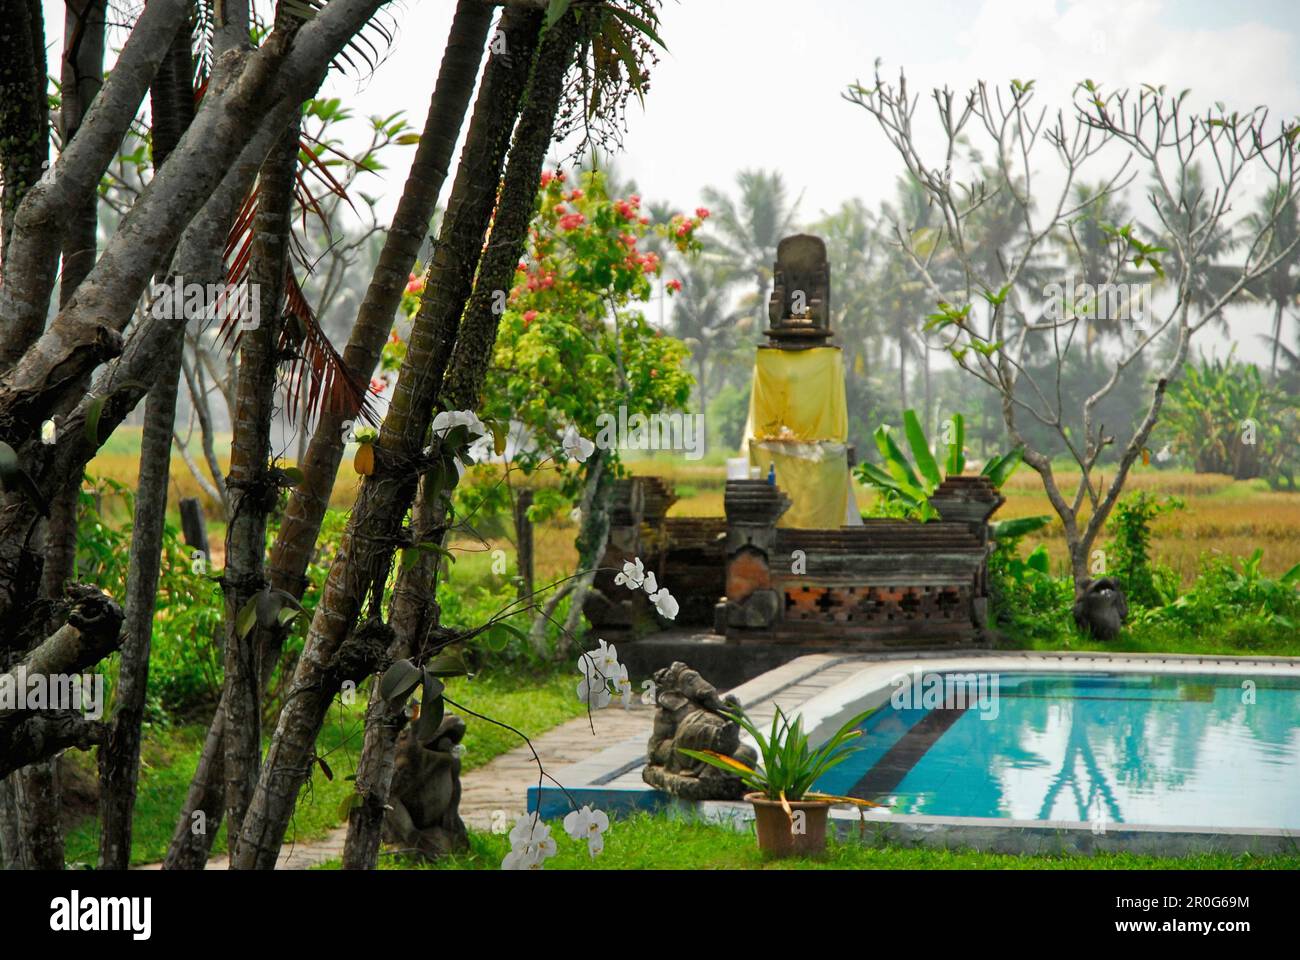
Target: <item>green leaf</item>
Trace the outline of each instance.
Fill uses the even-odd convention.
[[[1284,585],[1290,586],[1300,581],[1300,564],[1296,564],[1282,575],[1279,582]]]
[[[882,425],[874,432],[874,438],[887,470],[898,482],[920,490],[922,485],[903,453],[894,440],[888,426]]]
[[[610,4],[605,9],[648,37],[666,51],[666,45],[653,28],[649,22],[617,6]]]
[[[473,673],[473,667],[463,647],[458,646],[445,649],[430,660],[425,669],[428,675],[436,677],[449,677],[467,675]]]
[[[991,458],[980,473],[989,479],[996,489],[1000,489],[1006,481],[1015,471],[1023,460],[1023,447],[1019,447],[1004,456]]]
[[[1027,568],[1043,574],[1048,574],[1050,570],[1050,559],[1044,544],[1040,544],[1035,550],[1030,553],[1025,562]]]
[[[921,424],[914,410],[907,409],[903,415],[905,433],[915,461],[919,470],[928,483],[927,489],[931,490],[941,484],[942,478]]]
[[[86,439],[97,448],[100,444],[99,429],[99,424],[107,396],[95,396],[88,408],[84,428]]]
[[[1046,515],[1015,518],[996,522],[990,525],[990,537],[995,540],[1001,541],[1017,539],[1042,528],[1049,524],[1052,518]]]
[[[545,22],[545,26],[548,28],[552,27],[568,10],[571,5],[571,0],[550,0],[546,13]]]
[[[239,612],[236,619],[236,632],[240,639],[246,639],[252,628],[257,622],[257,594],[246,602]]]
[[[445,712],[445,703],[442,697],[444,685],[434,677],[426,674],[424,678],[419,717],[416,724],[416,737],[421,746],[427,747],[435,740]]]
[[[952,417],[954,433],[954,440],[949,443],[946,467],[947,476],[956,476],[961,475],[965,467],[964,444],[964,418],[962,414],[956,412]]]
[[[391,701],[409,696],[422,681],[423,671],[408,659],[403,659],[395,662],[385,671],[380,680],[379,692],[382,699]]]

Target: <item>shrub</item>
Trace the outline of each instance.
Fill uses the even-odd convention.
[[[1116,505],[1108,524],[1112,536],[1109,572],[1120,581],[1130,604],[1142,607],[1160,606],[1172,601],[1177,596],[1178,576],[1170,567],[1152,564],[1149,554],[1152,521],[1161,514],[1183,509],[1183,500],[1172,496],[1161,499],[1140,490],[1123,498]]]

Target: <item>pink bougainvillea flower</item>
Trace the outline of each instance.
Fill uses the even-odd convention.
[[[563,216],[559,220],[557,225],[561,230],[568,231],[575,229],[585,223],[586,219],[583,214],[574,212]]]
[[[707,219],[710,215],[710,211],[704,207],[697,207],[695,213],[697,217],[702,220]]]
[[[665,285],[667,290],[671,292],[679,292],[682,288],[681,280],[675,279],[670,279]]]
[[[541,186],[546,187],[555,176],[550,171],[544,171],[541,176]]]
[[[412,273],[409,275],[409,279],[405,289],[405,293],[417,293],[422,291],[425,285],[423,279]]]
[[[538,311],[534,310],[528,310],[523,315],[522,319],[525,327],[538,317]]]
[[[581,199],[584,195],[583,190],[575,188],[569,196],[569,199],[575,201]]]
[[[374,393],[378,394],[382,393],[387,389],[388,385],[387,381],[382,378],[376,377],[370,379],[370,390]]]

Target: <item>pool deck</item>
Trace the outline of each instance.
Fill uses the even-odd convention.
[[[779,706],[787,713],[800,712],[815,744],[855,713],[888,701],[898,675],[911,673],[1072,672],[1191,674],[1223,674],[1243,677],[1300,676],[1300,657],[1218,657],[1202,655],[980,651],[930,651],[864,654],[827,653],[802,656],[732,689],[761,729]],[[1253,853],[1295,853],[1300,851],[1300,831],[1279,829],[1176,827],[1116,823],[1099,829],[1087,822],[905,815],[837,808],[831,811],[832,823],[842,837],[856,836],[869,845],[956,847],[1020,854],[1122,852],[1175,856],[1204,852]],[[609,812],[658,811],[746,828],[754,813],[747,803],[680,801],[652,789],[641,779],[652,718],[647,710],[643,729],[570,766],[549,771],[578,804],[589,803]],[[559,787],[528,788],[528,810],[540,807],[544,818],[564,815],[571,807]]]

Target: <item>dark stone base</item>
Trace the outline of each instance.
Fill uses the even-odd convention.
[[[709,632],[667,631],[639,639],[610,640],[617,643],[618,656],[638,685],[643,678],[650,678],[657,670],[670,666],[675,660],[687,663],[721,690],[729,689],[812,651],[797,644],[728,643],[725,637]]]

